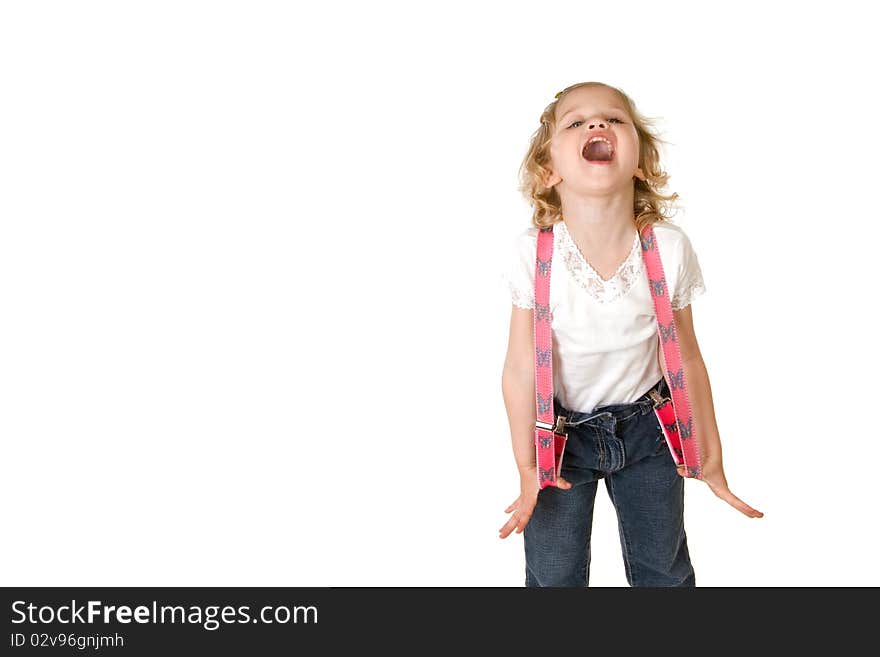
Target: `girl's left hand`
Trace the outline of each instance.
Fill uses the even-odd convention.
[[[733,494],[729,488],[723,470],[721,463],[708,463],[704,464],[702,474],[702,479],[716,495],[747,516],[761,518],[764,514],[750,506]],[[684,464],[677,466],[678,474],[683,477],[685,476]]]

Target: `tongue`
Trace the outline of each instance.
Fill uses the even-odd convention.
[[[599,140],[588,145],[585,152],[586,159],[592,161],[609,161],[612,157],[612,152],[610,146],[603,141]]]

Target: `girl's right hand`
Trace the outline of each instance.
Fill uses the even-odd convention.
[[[517,533],[522,533],[527,525],[535,507],[540,489],[537,477],[537,470],[535,466],[520,470],[521,490],[519,497],[505,509],[505,513],[514,513],[500,531],[499,538],[506,538],[515,528]],[[562,489],[570,489],[572,484],[560,476],[557,480],[557,486]]]

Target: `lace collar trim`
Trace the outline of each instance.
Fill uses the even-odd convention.
[[[578,248],[567,229],[564,221],[559,221],[553,229],[559,233],[558,246],[565,265],[573,279],[594,298],[603,303],[612,301],[624,295],[632,286],[641,271],[642,263],[639,235],[635,233],[633,245],[627,257],[620,265],[610,279],[604,280],[588,262]]]

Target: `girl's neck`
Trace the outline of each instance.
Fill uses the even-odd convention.
[[[613,194],[606,196],[597,196],[583,197],[579,195],[562,199],[562,216],[568,231],[579,244],[589,245],[591,249],[600,250],[615,249],[632,243],[637,227],[633,206],[633,193]]]
[[[615,216],[596,214],[580,214],[573,217],[565,213],[562,215],[567,229],[578,244],[590,245],[591,250],[604,251],[632,243],[637,227],[634,214],[631,210],[627,215]]]

